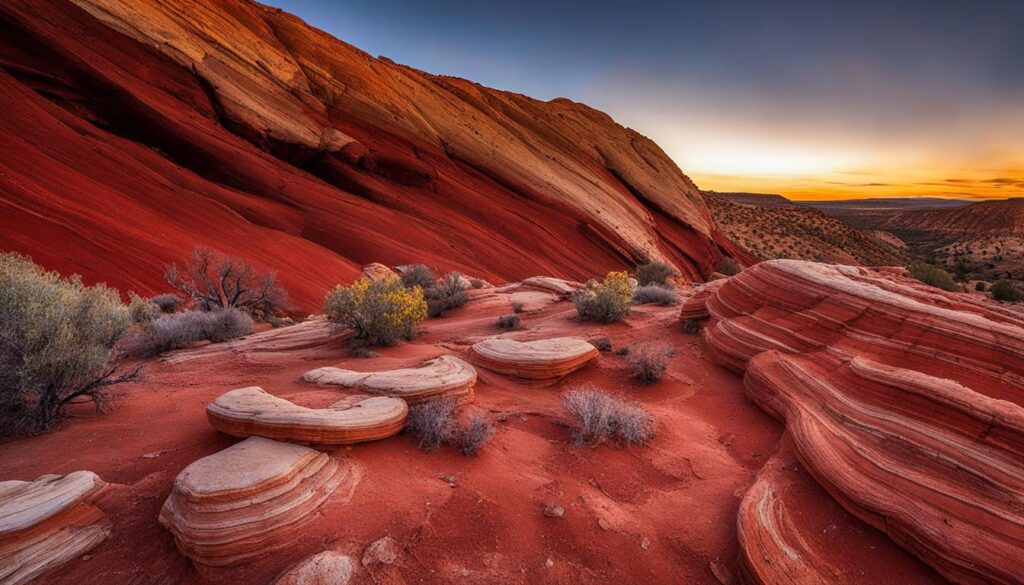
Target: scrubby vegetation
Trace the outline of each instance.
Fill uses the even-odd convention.
[[[508,329],[513,330],[521,328],[521,319],[519,315],[515,314],[507,314],[499,317],[497,321],[497,326],[502,329]]]
[[[661,379],[667,369],[668,360],[674,353],[672,346],[666,343],[658,343],[652,342],[638,345],[632,351],[628,359],[629,372],[632,378],[643,384],[651,384]]]
[[[463,422],[452,417],[456,406],[455,400],[448,398],[441,398],[420,403],[411,407],[407,424],[406,431],[418,438],[418,448],[428,452],[434,451],[445,443],[453,445],[466,456],[476,455],[479,451],[491,438],[495,432],[490,419],[480,413],[473,413]]]
[[[951,274],[936,266],[927,263],[919,262],[910,266],[910,275],[914,278],[928,285],[947,291],[957,291],[958,287]]]
[[[138,295],[134,291],[129,291],[129,312],[132,322],[136,324],[145,325],[154,319],[161,315],[161,309],[153,302]]]
[[[669,279],[679,275],[678,271],[673,267],[665,262],[657,261],[651,261],[638,265],[635,271],[635,278],[640,286],[655,284],[664,286],[669,284]]]
[[[181,271],[174,263],[165,268],[165,280],[174,288],[194,301],[199,309],[208,311],[220,309],[237,308],[259,318],[264,318],[287,306],[287,294],[277,280],[276,273],[272,271],[260,271],[242,260],[207,248],[196,248]]]
[[[681,326],[683,332],[691,334],[695,334],[699,332],[700,328],[699,322],[696,320],[688,319],[682,321]]]
[[[571,297],[581,318],[607,324],[625,318],[629,313],[633,290],[627,272],[610,272],[600,284],[593,281],[588,282],[584,288],[577,291]]]
[[[408,288],[412,288],[418,286],[422,290],[426,290],[433,286],[437,282],[437,278],[432,269],[422,264],[414,264],[400,267],[402,284]]]
[[[511,304],[514,313],[522,313],[524,310],[524,303],[517,301],[512,301]]]
[[[986,286],[985,282],[981,281],[978,281],[975,286],[975,290],[979,292],[983,292],[986,290]]]
[[[163,313],[172,313],[178,310],[181,305],[181,299],[177,295],[169,293],[157,295],[151,298],[152,303],[156,305]]]
[[[428,305],[428,315],[433,318],[439,317],[446,311],[465,305],[469,298],[464,286],[464,278],[459,272],[451,272],[444,278],[437,282],[429,288],[425,289],[423,293]]]
[[[143,355],[153,355],[174,349],[185,348],[200,341],[222,342],[252,333],[253,321],[248,314],[237,309],[221,309],[213,311],[189,311],[164,315],[151,321],[143,333],[140,345],[136,351]]]
[[[742,268],[736,260],[727,256],[721,259],[716,267],[716,271],[727,276],[732,276],[737,274],[742,271]]]
[[[352,328],[355,332],[354,345],[367,347],[392,345],[400,339],[412,339],[415,326],[427,317],[427,304],[419,285],[406,288],[398,278],[373,281],[362,277],[349,287],[339,285],[325,297],[324,310],[329,321]]]
[[[129,309],[122,304],[117,291],[102,284],[86,287],[76,275],[66,279],[54,272],[45,271],[26,257],[15,254],[1,254],[0,259],[0,433],[41,432],[50,429],[59,421],[66,405],[81,400],[90,400],[99,411],[107,405],[109,387],[138,377],[139,367],[119,372],[119,357],[114,346],[132,324]]]
[[[654,417],[641,407],[600,391],[590,385],[573,387],[562,396],[563,406],[573,423],[572,441],[578,446],[597,445],[614,439],[622,445],[637,444],[645,444],[653,438],[656,430]]]
[[[1000,301],[1017,302],[1022,299],[1022,294],[1009,280],[1000,280],[993,284],[990,291],[993,299]]]
[[[610,337],[605,336],[589,340],[589,343],[601,352],[607,352],[611,351],[613,346]]]
[[[660,306],[667,306],[679,304],[679,298],[677,293],[674,289],[659,285],[642,285],[635,289],[632,296],[632,304],[656,304]]]

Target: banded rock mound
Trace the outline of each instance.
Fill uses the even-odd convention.
[[[459,404],[473,402],[473,391],[477,377],[476,370],[469,364],[454,356],[444,355],[427,361],[419,367],[373,372],[360,372],[330,367],[318,368],[305,373],[303,380],[322,385],[336,385],[367,393],[400,398],[411,404],[435,398],[446,397],[454,398]]]
[[[760,263],[729,279],[706,299],[709,321],[703,331],[708,355],[730,368],[744,372],[748,397],[785,422],[797,453],[811,474],[852,514],[886,532],[891,538],[951,580],[967,583],[1013,583],[1024,578],[1024,511],[1020,501],[1024,386],[1024,321],[994,304],[933,289],[890,271],[780,260]],[[759,545],[748,539],[740,547]]]
[[[306,408],[270,394],[259,387],[247,387],[226,392],[207,406],[207,416],[212,426],[220,432],[237,437],[256,436],[286,441],[327,445],[343,445],[382,439],[396,434],[404,428],[408,414],[408,406],[404,400],[384,396],[364,397],[349,397],[323,409]]]
[[[111,524],[103,511],[94,504],[108,485],[94,473],[87,471],[77,471],[63,476],[45,475],[33,481],[0,481],[0,583],[7,585],[19,585],[30,581],[89,551],[107,538],[111,532]]]
[[[351,461],[332,458],[326,454],[303,446],[257,437],[251,437],[226,449],[193,462],[177,476],[173,488],[159,515],[160,523],[173,533],[179,551],[197,563],[210,566],[234,566],[289,544],[293,536],[300,532],[305,521],[331,497],[348,498],[360,479],[358,468]]]
[[[599,355],[598,349],[584,339],[572,337],[562,337],[523,342],[504,338],[494,338],[482,341],[473,345],[470,350],[474,361],[483,367],[496,372],[542,383],[552,383],[581,368],[591,360]]]
[[[682,303],[680,310],[680,319],[685,320],[698,320],[707,319],[710,315],[707,308],[708,299],[726,282],[726,279],[714,280],[697,287],[694,293]]]

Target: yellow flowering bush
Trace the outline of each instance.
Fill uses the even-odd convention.
[[[623,319],[630,312],[630,305],[633,293],[633,287],[626,272],[609,272],[602,283],[590,282],[585,288],[578,291],[572,297],[580,317],[584,319],[607,323]]]
[[[329,320],[352,328],[355,332],[355,342],[364,347],[393,345],[400,337],[408,340],[413,337],[415,326],[427,317],[427,305],[421,288],[417,286],[406,288],[398,278],[373,281],[362,277],[350,286],[338,286],[325,296],[324,310]]]

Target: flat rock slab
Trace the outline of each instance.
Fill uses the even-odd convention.
[[[108,485],[94,473],[87,471],[77,471],[63,476],[45,475],[33,481],[0,481],[0,582],[4,585],[17,585],[28,582],[87,552],[107,538],[111,530],[111,524],[102,511],[93,504]]]
[[[584,339],[572,337],[555,338],[523,342],[502,338],[493,338],[474,344],[471,348],[471,353],[475,362],[489,370],[538,382],[553,382],[584,366],[588,362],[599,355],[598,349]]]
[[[521,284],[564,296],[569,294],[582,287],[582,283],[551,277],[545,277],[540,276],[536,277],[531,277],[523,280]]]
[[[461,404],[473,401],[473,390],[477,377],[476,370],[468,363],[454,356],[445,355],[429,360],[419,367],[398,369],[374,372],[360,372],[330,367],[319,368],[305,373],[302,378],[307,381],[323,385],[336,385],[372,394],[401,398],[410,403],[414,403],[440,397],[451,397]]]
[[[288,544],[293,536],[301,530],[306,520],[335,493],[350,495],[359,479],[357,468],[349,461],[335,459],[323,453],[303,446],[257,437],[253,437],[192,463],[179,474],[159,516],[159,521],[173,533],[179,550],[195,562],[210,566],[231,566],[240,564]]]
[[[307,408],[270,394],[259,387],[248,387],[227,392],[208,405],[207,416],[211,425],[219,431],[237,437],[257,436],[286,441],[327,445],[343,445],[382,439],[398,433],[404,428],[408,414],[408,406],[403,399],[381,396],[348,398],[322,409]]]

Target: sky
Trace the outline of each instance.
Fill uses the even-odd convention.
[[[457,76],[545,100],[564,96],[610,113],[618,122],[653,138],[702,189],[778,193],[798,199],[922,196],[985,198],[1024,196],[1024,0],[727,0],[692,2],[522,0],[518,2],[390,0],[268,0],[360,49],[431,73]]]

